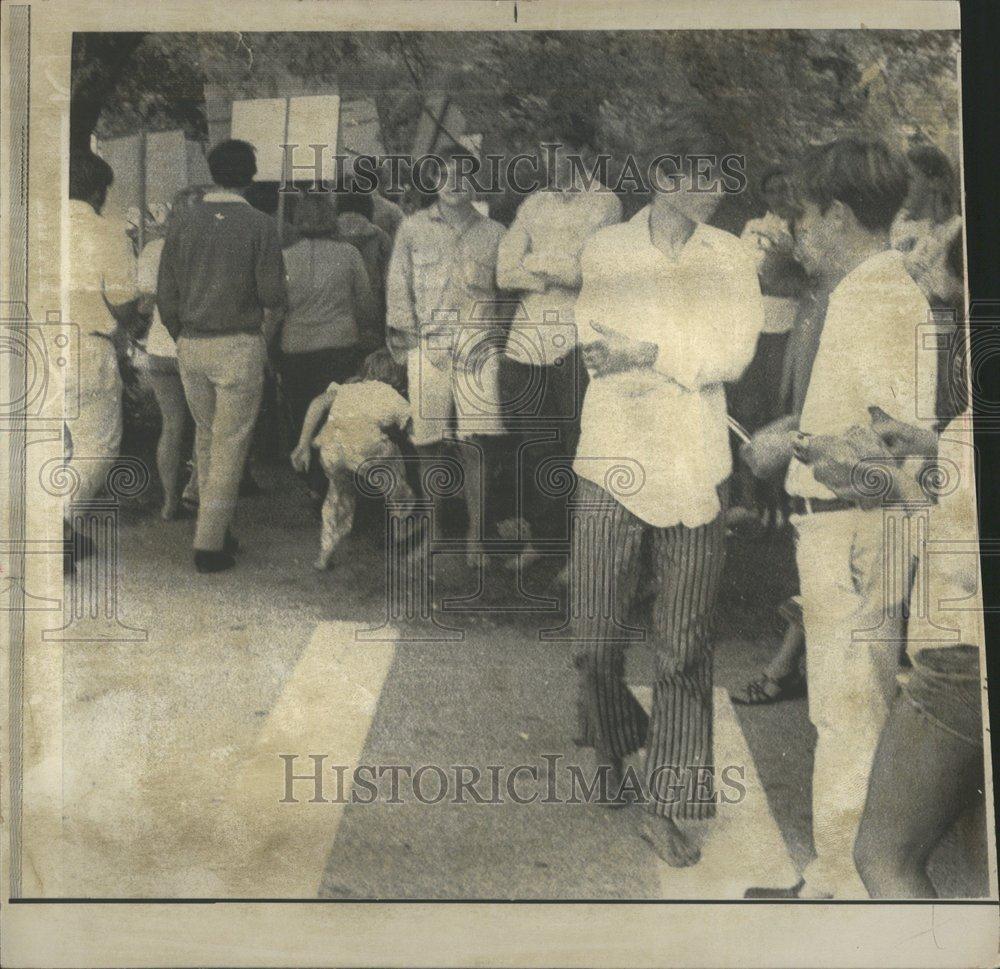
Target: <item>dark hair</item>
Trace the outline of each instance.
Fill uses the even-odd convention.
[[[766,168],[760,178],[758,185],[761,194],[765,194],[769,191],[769,187],[772,182],[779,180],[787,183],[789,176],[788,170],[784,166],[776,165],[771,165]]]
[[[349,184],[346,191],[336,193],[335,198],[337,214],[357,213],[372,221],[374,213],[374,202],[371,194],[359,191],[353,184]]]
[[[913,167],[929,178],[951,179],[953,175],[952,167],[946,155],[933,144],[921,143],[912,146],[907,153],[907,158]]]
[[[362,364],[360,378],[364,381],[377,381],[388,384],[401,393],[405,384],[406,369],[396,362],[387,347],[380,347],[365,358]]]
[[[824,213],[835,199],[848,206],[860,224],[870,231],[888,230],[907,195],[909,176],[904,160],[883,142],[855,137],[844,137],[809,150],[803,159],[796,178],[796,188],[804,199],[817,205]]]
[[[593,120],[584,113],[573,110],[564,110],[551,114],[542,126],[542,140],[567,145],[574,148],[595,149],[597,141],[597,127]]]
[[[230,188],[245,188],[251,184],[257,171],[254,147],[246,141],[231,139],[220,143],[210,150],[207,157],[208,165],[214,182],[221,187]]]
[[[97,196],[107,192],[113,182],[114,174],[111,165],[89,150],[72,152],[70,156],[69,171],[69,198],[76,200],[90,202]]]
[[[943,152],[933,144],[922,143],[912,146],[907,153],[907,159],[914,170],[920,174],[927,182],[926,191],[921,198],[907,200],[911,217],[918,218],[929,217],[936,223],[947,221],[958,209],[957,202],[956,181],[951,163]]]
[[[336,215],[329,194],[303,191],[296,196],[293,224],[299,238],[331,238],[335,233]]]

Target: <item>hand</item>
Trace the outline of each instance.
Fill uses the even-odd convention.
[[[811,434],[805,432],[797,431],[792,437],[792,453],[795,458],[802,463],[808,465],[812,463],[813,456],[810,444]]]
[[[602,338],[583,345],[584,363],[596,378],[631,370],[651,367],[656,360],[657,348],[655,344],[637,341],[627,338],[614,329],[592,321],[591,326]]]
[[[294,449],[290,455],[291,463],[294,469],[301,473],[307,473],[309,469],[311,458],[311,449],[309,444],[300,442]]]
[[[770,479],[784,472],[792,456],[797,434],[797,416],[791,415],[776,421],[757,431],[749,441],[744,443],[740,450],[740,457],[756,477],[762,479]]]
[[[895,469],[895,459],[869,427],[853,426],[842,436],[816,435],[808,439],[808,454],[815,479],[830,489],[839,497],[865,505],[879,502],[889,497],[894,489],[890,480]]]
[[[934,431],[894,419],[880,408],[873,406],[869,408],[872,430],[885,446],[897,457],[910,457],[915,456],[934,457],[937,452],[937,436]]]

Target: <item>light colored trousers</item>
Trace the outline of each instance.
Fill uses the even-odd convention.
[[[803,871],[808,890],[838,898],[868,898],[853,861],[854,844],[864,807],[874,755],[895,689],[904,628],[899,600],[905,594],[906,576],[894,586],[902,591],[894,596],[886,593],[887,579],[898,558],[885,535],[883,511],[831,511],[791,517],[797,536],[796,550],[806,642],[809,715],[817,731],[812,787],[813,832],[816,857]]]
[[[78,413],[76,399],[66,399],[66,413],[78,415],[67,420],[72,444],[72,454],[67,463],[79,477],[80,484],[64,503],[64,517],[69,521],[72,501],[84,501],[94,498],[105,484],[107,474],[119,453],[122,431],[122,386],[115,351],[110,341],[96,335],[84,335],[79,360]],[[77,395],[76,381],[67,380],[67,393]]]
[[[266,353],[263,337],[259,334],[232,334],[212,337],[181,337],[178,341],[178,362],[186,397],[196,425],[195,445],[200,502],[194,544],[196,550],[217,551],[223,549],[226,533],[234,515],[241,476],[261,401]]]

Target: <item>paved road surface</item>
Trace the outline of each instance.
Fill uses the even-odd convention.
[[[611,811],[589,804],[422,804],[408,792],[392,804],[384,776],[376,804],[337,804],[333,766],[400,765],[478,766],[485,778],[476,788],[489,794],[489,765],[538,767],[538,788],[522,773],[521,791],[544,790],[551,773],[564,794],[572,764],[591,772],[592,754],[575,748],[573,643],[540,640],[537,629],[558,625],[559,612],[501,615],[494,611],[443,613],[442,621],[462,631],[454,642],[411,642],[386,630],[380,642],[358,642],[356,630],[377,625],[385,610],[384,571],[378,542],[369,535],[352,536],[328,574],[311,570],[318,527],[297,481],[271,468],[263,495],[241,502],[237,529],[245,547],[237,570],[216,576],[196,576],[189,560],[193,522],[160,523],[150,497],[126,509],[122,538],[121,619],[149,633],[144,643],[70,644],[65,651],[64,789],[66,850],[63,895],[87,896],[590,898],[739,897],[748,885],[792,883],[810,853],[809,782],[812,736],[803,699],[751,710],[732,707],[723,688],[740,685],[776,645],[781,629],[773,608],[791,590],[793,575],[788,535],[731,540],[716,670],[717,763],[742,767],[748,794],[739,804],[723,809],[697,868],[678,873],[657,862],[635,832],[639,808]],[[310,754],[325,755],[324,803],[311,803],[312,781],[294,781],[295,803],[283,803],[283,754],[296,754],[295,772],[311,771]],[[510,575],[492,567],[487,574],[488,597],[472,601],[487,608],[519,600]],[[449,574],[452,599],[475,593],[477,580],[456,561],[435,565]],[[629,655],[629,680],[644,700],[650,671],[644,647]],[[546,562],[524,577],[523,592],[543,596],[555,568]],[[970,892],[944,862],[942,883]],[[425,771],[424,797],[435,798],[436,776]]]

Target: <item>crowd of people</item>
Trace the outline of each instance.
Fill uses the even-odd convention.
[[[594,149],[593,131],[584,118],[560,116],[548,131],[566,151],[507,228],[477,208],[475,193],[460,179],[464,147],[440,151],[449,178],[434,198],[408,215],[381,195],[303,191],[288,228],[244,198],[257,172],[250,144],[226,140],[208,155],[214,185],[182,192],[136,262],[122,237],[99,216],[113,172],[95,155],[70,162],[74,320],[84,325],[81,408],[70,428],[74,455],[114,460],[121,436],[120,333],[143,334],[143,363],[163,416],[157,455],[164,519],[197,506],[193,564],[201,574],[234,568],[240,547],[231,527],[266,381],[277,376],[296,442],[289,458],[322,513],[318,568],[327,568],[353,525],[356,473],[366,462],[411,455],[423,473],[399,479],[395,498],[404,509],[441,461],[457,455],[463,470],[465,551],[478,566],[492,536],[516,543],[519,568],[562,543],[568,552],[566,492],[550,483],[570,474],[583,516],[592,516],[590,538],[573,543],[567,572],[569,597],[606,584],[612,608],[578,609],[581,743],[593,748],[603,769],[609,808],[630,803],[626,757],[645,746],[645,788],[650,795],[642,835],[662,859],[686,867],[699,861],[692,828],[715,813],[712,751],[713,626],[728,536],[744,528],[791,526],[795,537],[800,594],[787,607],[788,635],[775,659],[733,699],[744,703],[774,703],[794,689],[804,651],[810,716],[818,734],[813,772],[814,859],[795,886],[776,893],[807,898],[933,895],[926,860],[952,822],[982,795],[979,633],[976,611],[942,611],[941,602],[974,596],[976,556],[936,554],[912,567],[908,553],[898,582],[885,581],[898,553],[884,526],[887,506],[929,513],[931,537],[976,539],[964,375],[954,378],[954,338],[916,366],[919,328],[963,300],[961,232],[954,173],[941,150],[915,143],[905,158],[875,139],[845,136],[767,173],[755,185],[763,209],[739,236],[712,226],[720,194],[695,184],[705,172],[675,172],[672,192],[655,192],[648,205],[623,222],[622,200],[597,182],[581,187],[569,157],[586,158]],[[656,654],[652,712],[646,715],[625,685],[623,619],[639,596],[648,595],[647,639]],[[928,469],[947,455],[961,487],[932,491]],[[185,485],[185,422],[195,422],[193,473]],[[665,146],[681,157],[704,155],[698,140]],[[883,487],[877,494],[857,470],[875,462]],[[434,501],[433,529],[449,529],[448,509]],[[944,337],[955,337],[957,316],[938,316]],[[748,433],[742,445],[731,434],[733,418]],[[100,485],[87,481],[75,497],[86,498]]]

